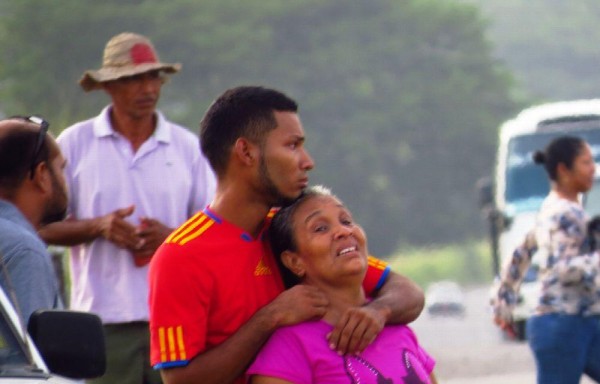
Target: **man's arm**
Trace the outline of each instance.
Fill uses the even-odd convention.
[[[90,242],[102,236],[120,247],[134,250],[140,247],[140,239],[136,234],[136,227],[126,221],[125,218],[133,213],[134,207],[129,207],[116,210],[106,215],[91,219],[69,219],[47,225],[40,229],[38,233],[43,240],[49,244],[72,246]]]
[[[415,283],[406,277],[391,271],[388,278],[377,293],[374,300],[370,302],[367,306],[377,310],[383,315],[387,314],[386,323],[401,324],[407,324],[417,319],[424,307],[425,297],[423,290]]]
[[[221,344],[194,357],[187,366],[182,367],[162,369],[161,374],[165,384],[201,383],[205,384],[216,383],[221,384],[234,382],[237,378],[241,377],[261,347],[272,333],[281,326],[294,324],[311,319],[322,317],[325,313],[328,302],[323,295],[316,288],[299,285],[288,290],[279,295],[275,300],[261,309],[234,334]]]
[[[373,341],[387,323],[400,324],[405,324],[415,320],[423,309],[425,300],[423,290],[411,280],[391,271],[385,282],[372,301],[363,307],[350,309],[342,317],[328,338],[331,348],[341,353],[353,353],[362,351]]]

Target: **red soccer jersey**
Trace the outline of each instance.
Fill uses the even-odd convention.
[[[193,217],[171,234],[155,254],[151,263],[149,275],[150,285],[150,297],[151,363],[156,368],[182,367],[198,354],[223,342],[260,309],[283,291],[283,285],[275,260],[261,236],[256,240],[239,228],[221,219],[207,209]],[[386,263],[369,257],[369,268],[364,286],[368,293],[381,286],[389,271]]]

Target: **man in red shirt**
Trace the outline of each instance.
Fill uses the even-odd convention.
[[[155,368],[160,369],[165,383],[243,383],[243,373],[262,345],[275,329],[322,316],[329,302],[315,287],[299,285],[285,291],[275,261],[262,237],[270,221],[271,207],[281,206],[296,198],[308,184],[308,173],[315,165],[304,147],[304,132],[298,116],[296,102],[280,92],[260,87],[239,87],[227,91],[216,100],[206,113],[201,125],[201,147],[218,178],[216,197],[212,203],[171,234],[154,256],[150,270],[150,295],[151,361]],[[423,306],[423,292],[413,282],[390,271],[384,262],[373,259],[364,287],[375,297],[368,305],[347,312],[329,337],[330,346],[341,353],[358,352],[365,348],[381,330],[386,322],[410,322],[417,317]]]

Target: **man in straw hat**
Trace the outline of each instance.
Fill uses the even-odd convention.
[[[112,101],[97,117],[76,124],[66,129],[57,139],[67,159],[67,182],[72,197],[69,207],[69,219],[44,228],[41,233],[46,242],[71,246],[70,261],[72,279],[70,306],[74,309],[97,313],[103,319],[107,341],[107,374],[96,382],[121,383],[160,382],[160,376],[149,366],[148,297],[148,263],[154,252],[172,230],[208,204],[213,195],[215,180],[209,165],[200,152],[197,137],[186,129],[167,120],[156,108],[165,75],[177,72],[181,65],[161,62],[150,40],[138,34],[122,33],[112,38],[105,47],[102,68],[96,71],[86,71],[79,82],[85,91],[103,89]]]

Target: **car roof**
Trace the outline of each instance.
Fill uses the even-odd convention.
[[[585,99],[579,100],[555,102],[542,104],[524,109],[515,117],[505,122],[501,128],[501,138],[505,140],[514,136],[536,132],[541,122],[558,119],[566,117],[591,116],[596,116],[600,117],[600,99]]]

